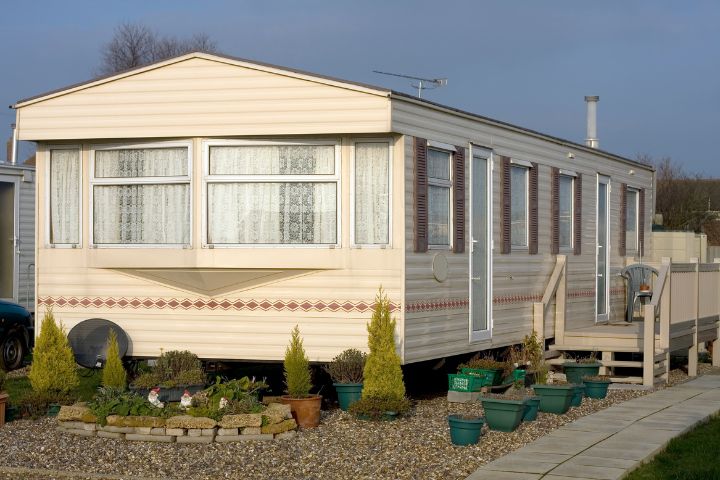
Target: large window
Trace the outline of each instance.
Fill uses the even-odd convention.
[[[515,247],[523,247],[528,246],[528,168],[523,166],[512,165],[510,170],[511,194],[511,245]]]
[[[190,243],[190,188],[189,145],[167,145],[103,149],[94,150],[92,186],[92,220],[93,244],[101,245],[185,245]]]
[[[450,172],[451,164],[451,153],[443,150],[427,149],[428,202],[428,242],[430,246],[450,246],[450,223],[451,189],[452,185]]]
[[[207,244],[212,245],[239,245],[243,244],[268,245],[338,245],[339,147],[334,144],[211,144],[207,146],[208,167],[206,179],[207,197]]]
[[[559,248],[573,248],[573,196],[574,178],[566,175],[560,175],[559,178],[558,202],[559,206],[559,216],[558,220],[559,234]]]
[[[75,148],[50,149],[49,182],[50,191],[49,200],[49,242],[54,245],[76,245],[80,243],[80,223],[81,167],[80,150]]]
[[[638,203],[639,197],[638,190],[628,188],[626,192],[626,245],[626,254],[629,256],[633,256],[637,255],[638,245]]]
[[[357,142],[354,149],[353,192],[354,207],[353,212],[354,220],[353,241],[354,245],[385,245],[389,243],[390,209],[390,146],[388,142]]]

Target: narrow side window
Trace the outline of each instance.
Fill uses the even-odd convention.
[[[50,193],[49,206],[49,243],[56,245],[75,245],[80,243],[80,191],[81,173],[80,150],[75,148],[72,149],[50,149],[49,184]]]

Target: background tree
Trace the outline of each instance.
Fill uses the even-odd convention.
[[[196,34],[186,39],[179,39],[173,36],[161,36],[149,27],[138,23],[123,23],[116,28],[112,39],[101,48],[101,63],[98,73],[104,75],[108,75],[149,64],[193,51],[200,51],[212,53],[217,51],[216,43],[205,33]]]

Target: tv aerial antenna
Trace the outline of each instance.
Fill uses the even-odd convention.
[[[435,89],[447,85],[447,78],[437,78],[431,79],[425,78],[402,74],[373,70],[374,73],[416,80],[417,84],[411,84],[412,87],[418,89],[418,97],[422,98],[422,91],[426,89]]]

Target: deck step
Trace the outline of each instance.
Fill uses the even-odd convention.
[[[641,384],[643,383],[643,379],[644,378],[635,376],[621,377],[611,376],[610,378],[612,382],[617,383],[622,383]]]
[[[644,362],[640,361],[619,361],[615,360],[603,361],[601,360],[602,365],[606,367],[619,367],[638,368],[642,368]]]
[[[628,352],[637,353],[642,351],[640,347],[609,345],[597,345],[591,346],[583,345],[561,344],[562,345],[553,344],[548,347],[550,350],[561,351],[566,351],[609,352]]]

